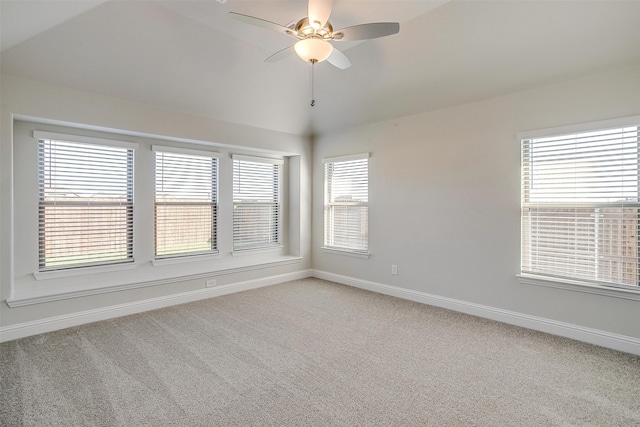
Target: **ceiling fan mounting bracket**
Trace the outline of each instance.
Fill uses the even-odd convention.
[[[323,28],[317,28],[310,23],[308,17],[306,17],[299,20],[295,26],[296,37],[300,39],[311,38],[317,38],[325,40],[331,40],[333,33],[333,28],[330,22],[327,21]]]

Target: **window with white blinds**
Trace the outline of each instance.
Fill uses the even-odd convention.
[[[368,153],[355,155],[324,159],[324,186],[325,192],[324,215],[324,246],[327,248],[359,253],[368,253]]]
[[[152,146],[155,156],[155,259],[171,257],[217,253],[218,171],[218,160],[215,153],[193,150],[186,150],[169,147]]]
[[[281,190],[282,160],[233,155],[233,250],[236,251],[280,246]]]
[[[591,282],[596,284],[638,288],[639,281],[639,231],[640,215],[638,166],[639,162],[639,121],[635,117],[630,123],[610,127],[600,122],[600,127],[578,132],[545,135],[521,139],[522,155],[522,273]]]
[[[80,141],[84,138],[38,132],[33,133],[38,142],[39,214],[38,230],[39,250],[39,271],[45,271],[128,262],[133,262],[133,144],[112,142],[107,145]]]

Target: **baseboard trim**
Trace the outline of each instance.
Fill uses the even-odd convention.
[[[454,299],[403,288],[354,278],[317,270],[312,270],[313,277],[396,297],[452,310],[472,315],[543,332],[573,339],[633,354],[640,355],[640,339],[553,320]]]
[[[3,342],[80,325],[196,301],[300,279],[314,277],[383,294],[456,311],[585,342],[633,354],[640,355],[640,339],[529,315],[398,287],[317,270],[308,269],[290,273],[196,290],[117,305],[7,326],[0,326],[0,342]]]
[[[312,277],[312,270],[301,270],[296,272],[271,276],[263,278],[196,290],[117,305],[58,316],[2,327],[0,325],[0,343],[30,336],[94,322],[186,303],[272,285],[289,281]]]

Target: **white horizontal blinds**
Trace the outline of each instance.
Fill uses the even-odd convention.
[[[280,244],[280,185],[282,161],[233,155],[233,250],[255,249],[275,246]]]
[[[324,245],[328,247],[363,253],[368,251],[368,154],[364,157],[352,160],[340,161],[326,161],[324,166],[325,198],[325,228]]]
[[[133,148],[51,139],[37,136],[39,148],[39,270],[44,271],[133,261]]]
[[[154,147],[155,155],[155,254],[157,258],[213,253],[217,252],[217,219],[218,159],[204,153],[200,154],[173,152],[166,148]]]
[[[522,268],[523,272],[618,285],[639,286],[638,256],[640,211],[638,165],[639,155],[638,126],[631,126],[522,140]]]

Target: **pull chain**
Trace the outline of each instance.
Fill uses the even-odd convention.
[[[314,88],[314,80],[315,82],[314,73],[315,65],[316,61],[312,59],[311,64],[312,62],[311,75],[311,107],[315,107]]]

